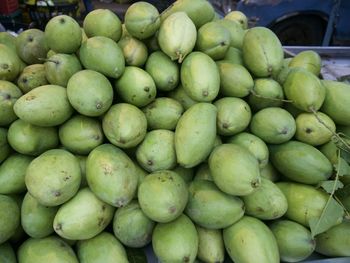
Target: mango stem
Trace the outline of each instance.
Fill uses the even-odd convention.
[[[282,102],[293,103],[293,101],[292,100],[288,100],[277,98],[266,97],[261,95],[257,93],[253,90],[250,90],[250,92],[252,95],[257,97],[260,98],[274,101],[278,101]]]

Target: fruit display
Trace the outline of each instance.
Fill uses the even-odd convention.
[[[81,24],[65,14],[51,18],[44,31],[29,28],[15,38],[4,32],[0,33],[0,263],[64,263],[71,262],[94,263],[147,262],[145,257],[138,258],[132,253],[150,246],[161,263],[194,262],[274,263],[303,261],[314,253],[329,257],[350,257],[350,109],[350,85],[338,81],[324,80],[320,75],[322,60],[315,51],[304,51],[291,58],[285,56],[281,42],[272,31],[263,27],[248,28],[245,15],[234,11],[223,18],[218,17],[210,3],[204,0],[179,0],[161,13],[150,3],[138,2],[131,5],[122,21],[110,10],[93,10]]]

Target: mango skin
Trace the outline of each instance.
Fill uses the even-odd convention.
[[[67,92],[65,88],[60,86],[54,85],[45,85],[36,88],[25,94],[18,99],[14,105],[14,111],[19,118],[34,125],[48,127],[59,125],[68,120],[73,112],[73,109],[68,100]]]
[[[9,156],[11,152],[11,148],[9,144],[8,143],[7,137],[8,131],[7,129],[0,127],[0,150],[1,148],[0,155],[0,164]]]
[[[248,30],[244,37],[243,42],[242,50],[244,63],[251,72],[257,77],[268,77],[274,74],[280,70],[282,66],[283,62],[284,54],[281,43],[277,37],[270,29],[263,27],[255,27]]]
[[[56,233],[63,238],[71,240],[82,240],[91,238],[102,232],[111,221],[114,214],[114,208],[106,203],[97,198],[97,196],[88,188],[83,188],[71,199],[59,208],[54,218],[53,227]]]
[[[34,64],[26,67],[23,70],[19,76],[17,80],[17,84],[23,93],[26,93],[35,88],[40,86],[49,84],[48,80],[46,78],[45,69],[45,65],[41,64]]]
[[[260,220],[249,216],[244,216],[243,218],[234,224],[223,230],[224,244],[229,255],[232,260],[237,263],[243,263],[256,262],[256,258],[262,263],[276,263],[280,262],[278,247],[275,237],[269,228]]]
[[[291,68],[295,68],[295,67],[299,68],[303,68],[307,70],[317,76],[319,75],[321,70],[322,62],[320,55],[314,51],[310,50],[306,50],[308,51],[303,51],[299,53],[294,57],[291,60],[289,64],[290,69]]]
[[[213,182],[205,180],[195,180],[189,184],[189,198],[185,212],[191,219],[194,222],[200,226],[210,229],[222,229],[238,221],[243,215],[245,210],[243,202],[240,198],[227,194],[219,190]]]
[[[19,57],[18,57],[16,52],[11,48],[3,44],[0,44],[0,58],[1,56],[0,64],[2,64],[2,66],[0,69],[0,80],[13,81],[14,81],[21,71],[21,64],[23,63]]]
[[[0,245],[0,262],[5,263],[17,263],[16,255],[14,250],[13,248],[9,242],[5,242]]]
[[[77,246],[77,255],[81,263],[103,263],[107,262],[114,263],[128,263],[127,255],[125,249],[118,239],[117,239],[111,234],[107,232],[103,232],[90,239],[78,241]]]
[[[326,180],[332,175],[333,169],[332,165],[328,159],[316,148],[310,145],[296,141],[291,141],[278,145],[270,145],[270,157],[271,161],[278,171],[293,181],[306,184],[316,184],[321,181]]]
[[[56,236],[51,236],[47,237],[38,239],[30,238],[23,242],[19,248],[17,252],[18,263],[31,263],[40,262],[63,263],[79,263],[79,262],[72,248],[62,239]]]
[[[195,166],[207,158],[211,151],[215,141],[216,135],[216,122],[217,110],[214,105],[207,103],[198,103],[195,104],[182,114],[178,122],[175,131],[175,150],[178,164],[186,168],[190,168]],[[202,142],[206,140],[206,144]]]
[[[221,230],[214,230],[203,228],[197,225],[196,224],[196,228],[198,233],[199,246],[198,244],[198,252],[197,256],[201,261],[210,263],[211,262],[219,263],[224,262],[225,255],[225,251],[223,239]]]
[[[230,47],[232,47],[236,48],[240,50],[242,49],[243,41],[245,33],[245,32],[240,26],[240,25],[233,21],[226,19],[220,19],[216,21],[215,22],[224,27],[229,31],[230,35]]]
[[[192,222],[186,215],[182,214],[176,219],[168,223],[160,223],[155,227],[152,238],[152,244],[154,252],[157,257],[161,262],[165,263],[180,262],[184,262],[193,263],[196,257],[198,249],[198,235],[195,226]]]
[[[133,66],[142,67],[145,63],[148,57],[148,52],[147,47],[144,43],[137,39],[133,37],[129,36],[125,36],[118,41],[118,44],[121,48],[123,52],[125,59],[125,64],[129,66]]]
[[[19,227],[20,223],[20,209],[15,199],[7,195],[0,194],[0,244],[4,243],[5,242],[10,239],[13,234],[15,234],[17,228]]]
[[[22,91],[14,84],[8,81],[0,80],[0,108],[1,112],[0,119],[0,126],[7,126],[17,119],[18,118],[15,113],[13,109],[13,107],[18,98],[22,96]]]
[[[174,99],[180,103],[186,111],[188,109],[193,105],[197,103],[197,102],[190,97],[185,91],[182,85],[180,83],[179,86],[174,89],[167,94],[168,97]]]

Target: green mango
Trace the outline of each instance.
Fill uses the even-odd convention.
[[[155,83],[150,74],[149,74],[144,70],[140,68],[133,66],[127,66],[124,73],[117,81],[116,79],[114,87],[120,97],[124,102],[129,103],[138,107],[143,107],[150,103],[155,99],[157,92]]]
[[[101,233],[112,220],[114,213],[114,207],[102,201],[88,188],[83,188],[71,199],[59,207],[59,208],[54,218],[53,227],[56,233],[62,237],[71,240],[82,240],[91,238]]]
[[[172,171],[176,173],[188,184],[193,180],[194,174],[194,168],[185,168],[179,165],[177,165]]]
[[[186,215],[182,214],[176,219],[168,223],[161,223],[157,224],[153,232],[152,240],[152,244],[154,252],[157,257],[161,262],[165,263],[180,262],[184,262],[193,263],[196,257],[198,249],[198,236],[197,231],[195,226],[192,222]]]
[[[0,164],[9,156],[11,152],[11,148],[9,144],[8,143],[7,135],[8,131],[7,129],[0,127]]]
[[[196,51],[188,55],[183,62],[181,66],[180,76],[182,85],[186,93],[194,100],[200,102],[209,102],[214,100],[217,96],[219,92],[220,86],[220,78],[219,71],[213,59],[204,53]]]
[[[268,148],[265,142],[258,137],[250,133],[246,132],[242,132],[238,134],[229,138],[226,142],[227,143],[233,143],[241,146],[245,148],[252,154],[255,156],[259,163],[259,168],[262,169],[267,165],[269,158],[269,153]]]
[[[186,13],[193,22],[197,28],[201,28],[200,27],[208,22],[212,21],[215,15],[215,11],[212,5],[208,1],[202,0],[177,0],[164,11],[162,12],[161,16],[161,20],[164,21],[167,17],[176,12],[182,11]]]
[[[95,9],[88,13],[85,17],[83,23],[83,31],[86,35],[87,39],[96,36],[102,36],[107,37],[117,42],[121,38],[122,32],[122,24],[120,18],[115,13],[108,9]]]
[[[60,149],[53,149],[45,152],[31,161],[26,171],[25,181],[28,191],[33,197],[37,199],[40,204],[47,206],[57,206],[66,202],[76,194],[79,188],[81,181],[81,173],[79,163],[75,156],[66,150]]]
[[[156,51],[151,54],[148,58],[145,66],[145,70],[150,74],[154,81],[158,90],[165,91],[169,91],[174,89],[178,86],[180,78],[180,74],[178,64],[170,59],[166,54],[161,51]]]
[[[217,23],[221,25],[227,29],[229,31],[230,35],[230,46],[238,49],[241,50],[243,45],[243,41],[245,33],[241,26],[235,22],[227,19],[220,19],[214,22]]]
[[[122,207],[131,201],[135,194],[138,183],[138,177],[136,173],[137,171],[133,162],[122,150],[111,144],[102,144],[90,152],[86,164],[86,177],[89,187],[98,198],[107,203],[116,207]]]
[[[185,110],[189,109],[191,106],[197,103],[197,101],[193,100],[186,92],[182,85],[180,83],[179,86],[167,94],[167,97],[170,98],[177,100],[182,105]]]
[[[153,52],[160,51],[160,48],[158,42],[158,32],[160,31],[157,31],[154,35],[149,38],[145,39],[142,41],[147,47],[149,52]]]
[[[109,38],[101,36],[96,36],[88,39],[81,44],[81,48],[79,50],[79,57],[82,64],[86,69],[94,70],[101,73],[107,77],[115,78],[119,78],[123,73],[125,69],[125,61],[122,50],[115,41]]]
[[[156,33],[160,26],[161,21],[160,20],[160,16],[158,11],[156,7],[149,3],[145,2],[135,2],[127,9],[124,20],[125,26],[129,34],[139,39],[145,39],[150,37]]]
[[[323,191],[312,186],[308,185],[290,182],[279,182],[275,184],[281,189],[287,199],[288,205],[288,209],[285,215],[287,219],[294,221],[303,225],[306,227],[309,227],[309,220],[313,218],[319,218],[329,198],[329,195]],[[338,218],[337,223],[341,223],[343,216]]]
[[[17,263],[17,261],[15,251],[9,242],[5,242],[5,243],[0,244],[0,262],[5,263]]]
[[[21,224],[24,230],[30,237],[37,238],[43,238],[50,235],[54,232],[53,225],[54,218],[59,207],[48,207],[41,204],[28,192],[27,192],[23,200],[21,208]]]
[[[245,14],[239,11],[235,10],[234,11],[230,11],[230,12],[226,14],[224,18],[230,20],[237,22],[241,26],[243,30],[246,30],[248,27],[248,19]]]
[[[283,103],[284,95],[283,90],[280,84],[276,81],[270,78],[259,78],[254,80],[254,87],[251,93],[248,98],[249,104],[254,111],[258,111],[264,108],[271,107],[281,107]]]
[[[245,210],[244,205],[241,199],[223,192],[212,182],[207,180],[195,180],[190,183],[188,190],[189,192],[189,197],[185,212],[190,218],[194,222],[200,226],[209,229],[221,229],[229,226],[238,221],[243,215]]]
[[[237,64],[233,64],[228,61],[218,61],[217,64],[219,69],[220,79],[220,92],[223,96],[232,97],[237,97],[242,98],[248,96],[252,91],[254,86],[254,82],[252,77],[246,68],[241,65]]]
[[[349,245],[350,239],[349,240],[350,234],[349,236],[350,230],[350,223],[348,220],[344,220],[343,222],[331,228],[325,232],[320,234],[316,236],[316,252],[329,257],[350,257]]]
[[[176,165],[176,157],[174,141],[174,132],[172,131],[162,129],[158,129],[149,132],[146,134],[144,139],[138,146],[136,152],[136,158],[138,162],[143,168],[149,172],[159,171],[160,170],[173,169]]]
[[[208,22],[199,28],[197,33],[196,48],[197,50],[202,52],[208,55],[214,60],[223,59],[230,45],[231,37],[229,30],[220,24],[216,22]]]
[[[274,182],[278,181],[280,176],[278,172],[274,166],[272,165],[270,161],[268,161],[265,167],[261,168],[260,170],[260,174],[262,178],[265,178],[271,180],[273,182]]]
[[[67,86],[67,93],[68,99],[72,106],[76,110],[81,114],[87,116],[93,117],[100,116],[106,112],[109,109],[113,102],[113,88],[111,84],[107,78],[99,72],[91,70],[83,70],[74,74],[69,80]]]
[[[148,53],[147,46],[141,41],[135,38],[130,36],[127,36],[122,38],[118,41],[118,45],[122,48],[123,54],[125,58],[125,62],[127,66],[134,66],[141,67],[145,64],[148,57]]]
[[[48,47],[58,53],[72,54],[78,50],[81,44],[82,40],[82,35],[80,26],[77,21],[73,18],[67,15],[57,15],[49,20],[45,27],[45,40]]]
[[[186,168],[190,168],[195,166],[205,160],[209,155],[214,145],[216,134],[216,120],[217,110],[215,106],[209,103],[202,102],[195,104],[187,110],[184,113],[180,118],[177,124],[175,132],[175,150],[178,164]]]
[[[20,88],[23,93],[26,93],[37,87],[49,84],[48,80],[46,78],[45,65],[43,64],[34,64],[28,66],[24,68],[22,72],[19,76],[17,82],[18,87]]]
[[[223,144],[216,147],[211,153],[208,162],[211,174],[215,183],[221,191],[231,195],[244,196],[252,193],[260,186],[261,178],[260,180],[259,164],[257,159],[244,147],[234,144]]]
[[[287,111],[281,108],[275,107],[269,107],[261,110],[254,114],[251,121],[250,125],[250,129],[251,133],[257,136],[267,143],[274,144],[280,144],[289,141],[294,135],[296,131],[296,125],[295,120],[291,114]]]
[[[269,225],[269,227],[273,233],[276,239],[278,246],[281,260],[284,262],[298,262],[304,260],[310,256],[314,252],[316,244],[315,240],[312,236],[310,230],[300,224],[293,221],[282,219],[283,220],[278,220]]]
[[[288,142],[278,145],[270,145],[270,160],[279,172],[288,178],[296,182],[307,184],[315,184],[328,179],[332,175],[333,169],[332,165],[328,159],[316,148],[308,144],[292,140]]]
[[[78,241],[77,246],[77,253],[80,263],[107,263],[105,262],[114,263],[129,263],[125,249],[118,239],[117,239],[111,234],[107,232],[103,232],[91,238],[86,240],[82,240]]]
[[[350,109],[345,105],[349,105],[350,101],[350,85],[345,83],[327,80],[322,80],[322,83],[326,90],[326,94],[324,102],[321,108],[321,111],[326,114],[338,125],[343,125],[350,126]]]
[[[56,236],[50,236],[43,238],[30,238],[24,241],[18,249],[17,253],[18,263],[36,263],[40,262],[61,263],[77,263],[79,262],[75,254],[73,249],[62,239]]]
[[[26,191],[26,187],[24,177],[25,179],[26,170],[33,158],[28,156],[17,153],[14,153],[5,160],[0,167],[0,194],[17,194],[22,193]]]
[[[251,73],[257,77],[268,77],[280,71],[283,63],[284,53],[282,46],[280,41],[273,31],[265,27],[255,27],[248,30],[244,36],[242,48],[243,57],[244,63]]]
[[[18,118],[15,113],[13,109],[13,107],[15,103],[22,95],[22,93],[20,89],[14,84],[8,81],[0,80],[0,109],[1,113],[0,118],[0,126],[7,126],[9,125]]]
[[[141,209],[141,208],[137,200],[133,200],[128,204],[124,207],[119,208],[116,212],[113,221],[113,231],[115,235],[121,243],[129,247],[141,248],[145,246],[151,242],[152,237],[152,233],[155,226],[155,222],[148,218]]]
[[[177,60],[180,64],[184,59],[193,49],[196,43],[197,33],[195,25],[188,15],[184,12],[175,12],[171,14],[161,23],[158,34],[158,42],[160,49],[172,59],[170,60]]]
[[[188,200],[188,194],[187,185],[183,179],[175,172],[168,170],[162,170],[147,175],[138,188],[138,198],[140,206],[145,215],[156,222],[166,223],[176,219],[181,215],[184,210]]]
[[[88,186],[88,184],[86,178],[86,166],[87,156],[85,156],[75,155],[79,162],[79,164],[81,172],[81,181],[80,188],[82,188]]]
[[[146,117],[147,121],[147,128],[150,130],[160,129],[175,130],[178,121],[184,111],[184,109],[180,102],[174,99],[165,97],[159,97],[149,104],[142,109],[142,110]]]
[[[286,103],[283,107],[283,109],[287,110],[294,118],[297,118],[298,115],[305,112],[306,111],[301,110],[296,107],[291,103]]]
[[[248,195],[241,197],[244,203],[245,209],[245,214],[249,215],[262,220],[269,220],[276,219],[282,217],[286,213],[288,206],[287,199],[279,188],[271,181],[265,178],[261,178],[261,183],[256,191]]]
[[[45,36],[44,32],[40,30],[35,28],[31,28],[23,31],[17,36],[16,41],[16,48],[18,56],[27,64],[39,64],[43,63],[42,59],[46,57],[46,55],[49,50],[49,48],[46,42]]]
[[[1,63],[0,72],[0,80],[14,81],[20,73],[21,71],[21,65],[22,63],[16,52],[12,49],[6,45],[0,44],[0,65]]]
[[[214,104],[217,108],[217,133],[220,135],[230,136],[241,132],[245,130],[248,126],[251,120],[251,116],[252,116],[250,108],[247,102],[242,99],[233,97],[225,97],[215,101]]]
[[[282,66],[279,71],[272,74],[272,78],[278,82],[282,87],[288,75],[291,70],[290,66],[289,68],[290,61],[293,59],[291,58],[284,58],[283,61]]]
[[[73,109],[69,102],[67,94],[67,90],[63,87],[55,85],[45,85],[36,88],[25,94],[18,99],[14,105],[14,111],[19,118],[33,125],[49,127],[59,125],[68,120],[73,112]]]
[[[44,127],[33,125],[25,121],[18,119],[11,124],[8,130],[8,141],[12,148],[18,152],[27,155],[38,156],[46,151],[57,147],[59,143],[58,132],[56,127]]]
[[[299,53],[294,57],[290,60],[289,67],[292,68],[303,68],[317,76],[319,75],[321,70],[322,62],[320,55],[316,52],[312,50],[307,50]]]
[[[283,85],[285,95],[288,100],[291,100],[293,105],[297,108],[303,111],[309,112],[316,111],[320,109],[325,99],[326,95],[326,90],[325,86],[321,82],[315,75],[304,69],[300,68],[295,68],[290,71]],[[326,114],[328,112],[324,111]]]
[[[92,150],[98,146],[103,143],[104,137],[101,123],[97,120],[90,117],[79,115],[75,115],[66,122],[59,127],[59,138],[62,145],[72,153],[85,155],[89,154]]]
[[[0,244],[1,244],[7,241],[15,233],[20,224],[20,209],[15,199],[10,196],[6,195],[0,194]]]
[[[243,218],[234,224],[223,230],[223,238],[226,249],[231,259],[236,263],[241,263],[256,262],[257,258],[260,263],[279,263],[280,261],[279,253],[276,240],[270,229],[260,220],[249,216],[244,216]]]
[[[103,131],[108,140],[113,144],[121,148],[130,148],[138,145],[144,138],[146,134],[147,130],[147,120],[144,113],[140,109],[135,106],[131,104],[123,103],[120,103],[113,105],[103,117],[102,121],[102,125]]]
[[[15,53],[16,51],[16,37],[10,33],[6,31],[4,32],[0,32],[0,44],[2,44],[8,47],[14,51]]]
[[[243,66],[243,58],[242,51],[240,49],[230,46],[227,51],[223,59],[224,60],[233,64],[238,64]]]
[[[203,162],[205,163],[201,163],[197,168],[194,179],[192,180],[204,180],[213,181],[212,175],[211,175],[209,166],[207,162]]]
[[[198,242],[199,240],[197,257],[202,261],[208,263],[214,262],[219,263],[224,262],[225,255],[225,251],[223,239],[221,230],[214,229],[209,229],[203,228],[197,225],[196,226],[198,237]]]
[[[299,114],[295,120],[296,122],[296,129],[295,138],[300,141],[315,146],[321,145],[326,143],[330,141],[333,135],[336,131],[336,126],[332,119],[327,115],[321,112],[315,113],[303,113]]]

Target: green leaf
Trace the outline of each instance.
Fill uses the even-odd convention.
[[[340,149],[340,157],[344,159],[347,163],[350,163],[350,153],[346,151]]]
[[[343,217],[344,213],[343,207],[336,201],[331,197],[330,197],[320,217],[319,218],[315,217],[314,217],[309,220],[309,224],[311,231],[313,237],[328,230],[329,229],[333,226],[340,223]]]
[[[126,248],[126,252],[128,257],[129,262],[132,263],[147,263],[147,258],[143,249],[129,248],[130,247]]]
[[[340,189],[339,188],[335,194],[338,198],[342,199],[347,197],[350,196],[350,185],[346,185],[346,186]]]
[[[350,167],[348,163],[342,158],[339,158],[338,163],[335,168],[337,171],[339,175],[339,176],[350,175]]]
[[[344,187],[343,183],[341,181],[337,180],[326,180],[328,181],[323,181],[319,183],[318,187],[322,187],[327,193],[331,194],[333,192],[334,184],[335,186],[335,191],[339,189]]]

